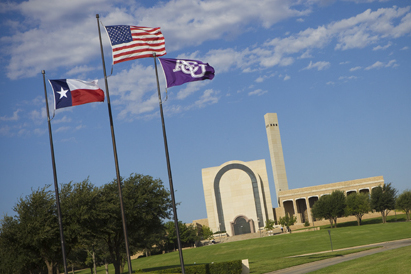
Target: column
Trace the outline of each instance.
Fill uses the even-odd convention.
[[[298,213],[296,202],[295,198],[294,200],[293,198],[293,204],[295,216],[297,217],[297,223],[301,223],[301,219]]]
[[[311,214],[311,210],[309,200],[309,198],[307,198],[306,201],[307,211],[308,219],[310,223],[310,225],[313,225],[314,221],[313,222],[313,218]]]

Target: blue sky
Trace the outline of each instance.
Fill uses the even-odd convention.
[[[410,187],[411,169],[411,61],[411,1],[333,0],[196,1],[192,0],[156,1],[119,1],[97,0],[87,1],[31,0],[0,2],[0,97],[0,148],[0,215],[13,215],[12,208],[20,198],[53,181],[43,84],[41,71],[45,70],[47,79],[69,78],[87,80],[99,79],[99,86],[104,89],[103,73],[97,30],[96,13],[104,25],[130,25],[160,27],[165,38],[168,58],[190,58],[207,62],[216,69],[215,79],[169,88],[167,100],[163,103],[174,185],[180,221],[186,222],[207,217],[200,169],[220,165],[229,160],[251,161],[265,158],[273,202],[276,200],[263,114],[274,112],[278,115],[288,181],[290,189],[383,175],[386,183],[391,182],[400,192]],[[168,182],[153,59],[146,58],[115,64],[112,76],[108,78],[121,175],[126,178],[132,173],[147,174],[162,180],[168,188]],[[94,103],[58,110],[52,124],[58,183],[78,182],[87,178],[98,187],[115,179],[115,171],[107,107],[107,103]],[[107,35],[102,32],[107,71],[111,69],[111,50]],[[162,96],[166,98],[164,80],[160,73]],[[52,90],[47,85],[50,101]]]

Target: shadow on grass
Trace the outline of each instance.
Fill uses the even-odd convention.
[[[153,272],[161,270],[165,270],[169,269],[178,268],[180,267],[180,264],[176,265],[172,265],[162,266],[150,268],[144,268],[139,271],[141,272]],[[184,264],[184,267],[195,265],[203,265],[203,263],[198,263],[200,264]]]
[[[406,221],[406,215],[404,214],[400,214],[396,216],[395,215],[389,216],[387,216],[386,222],[392,223],[395,222],[402,222]],[[381,217],[377,217],[377,218],[366,219],[361,221],[361,226],[368,225],[376,224],[380,224],[382,223],[382,219]],[[358,225],[357,221],[348,221],[350,222],[338,223],[337,224],[337,228],[354,226],[358,226]],[[331,225],[323,225],[325,226],[320,226],[322,230],[323,229],[329,229]]]

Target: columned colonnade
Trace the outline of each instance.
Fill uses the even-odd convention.
[[[316,220],[312,217],[311,210],[316,201],[322,196],[331,194],[335,190],[342,190],[347,196],[354,193],[371,193],[372,189],[385,183],[382,176],[378,176],[369,178],[368,178],[329,184],[283,191],[279,192],[278,203],[279,207],[275,209],[277,217],[283,217],[287,214],[290,216],[296,216],[297,220],[297,224],[303,224],[307,221],[312,225]]]

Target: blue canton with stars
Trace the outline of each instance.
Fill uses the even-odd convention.
[[[130,27],[125,25],[119,25],[115,26],[106,26],[106,29],[111,41],[112,45],[116,45],[133,41],[131,33]]]

